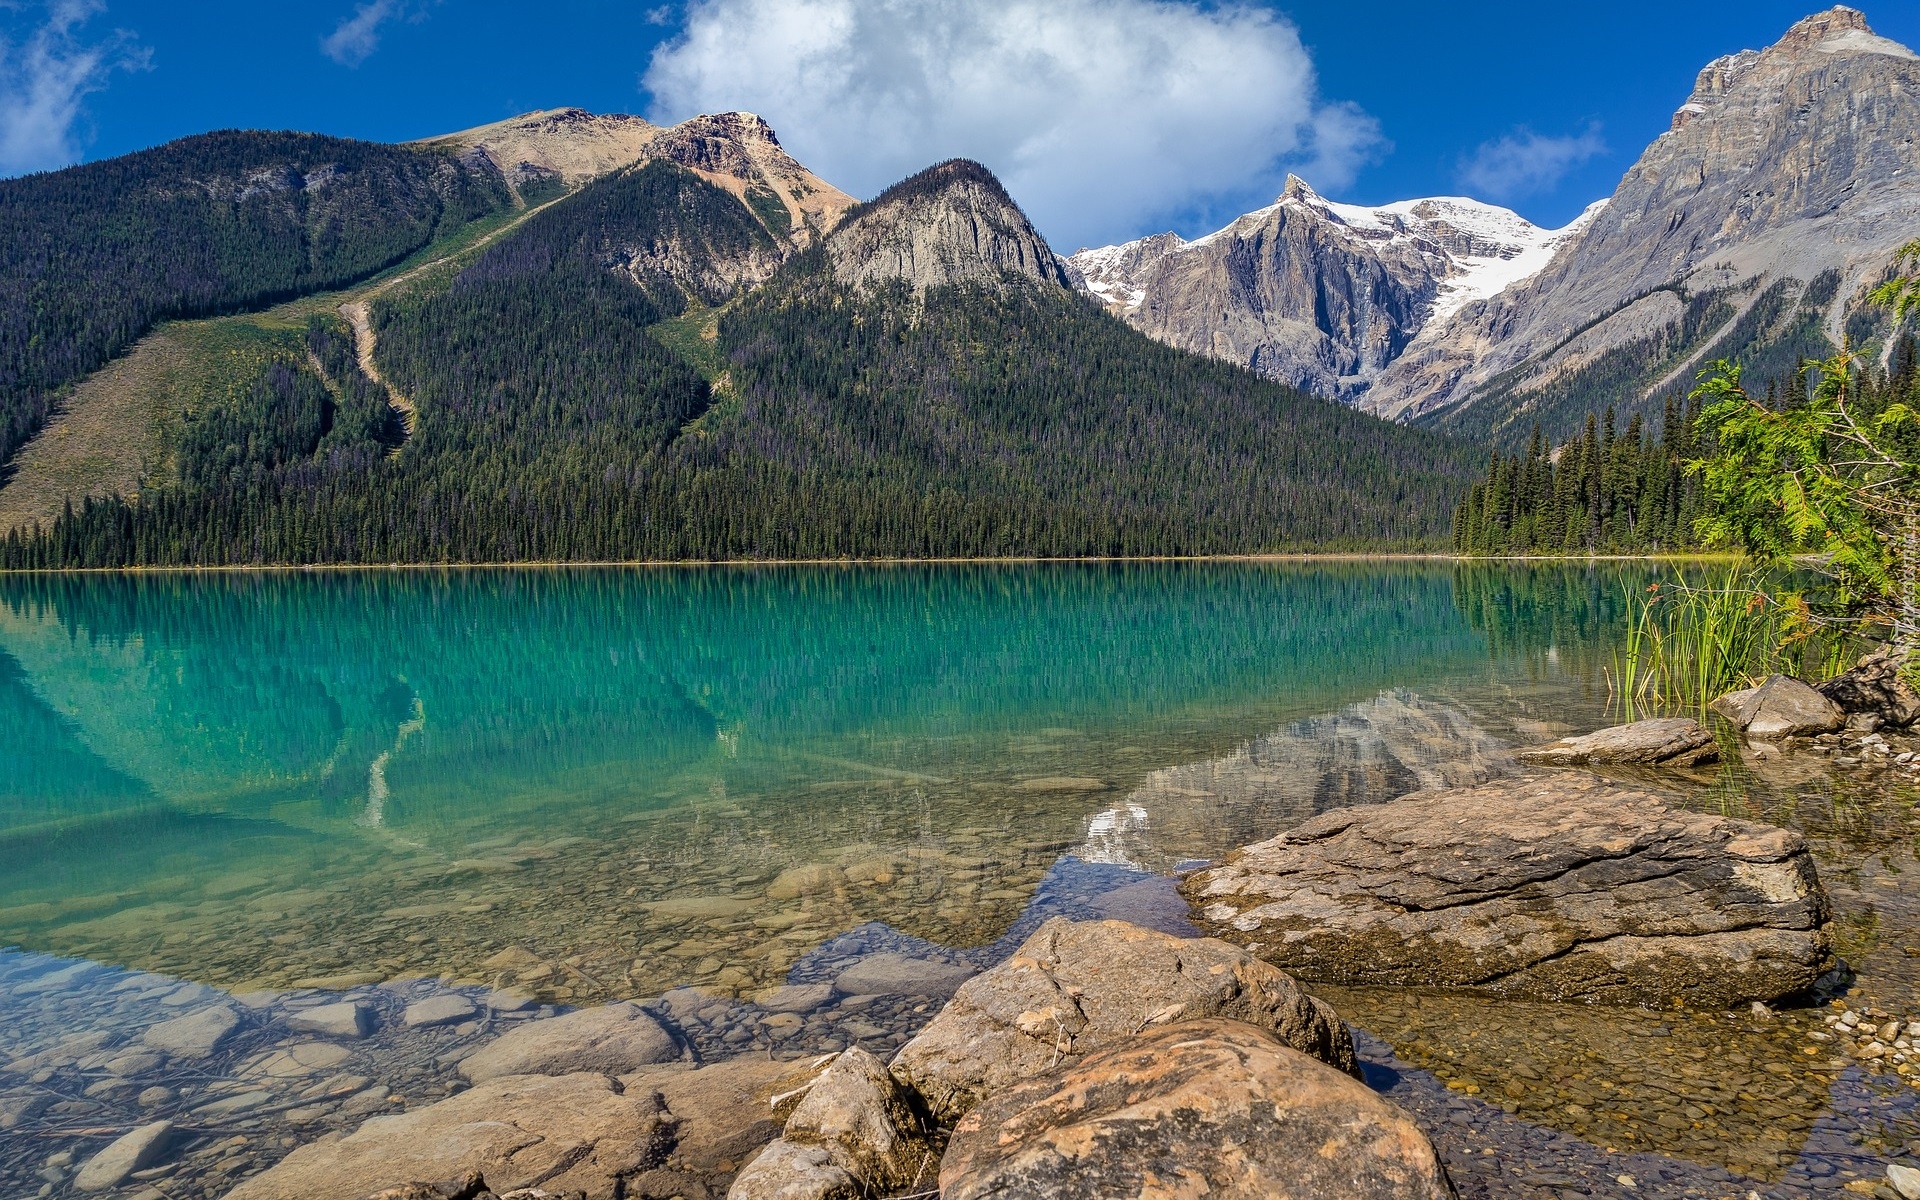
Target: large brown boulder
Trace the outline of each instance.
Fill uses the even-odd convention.
[[[990,1096],[959,1121],[938,1178],[942,1200],[1008,1200],[1038,1196],[1054,1200],[1118,1200],[1204,1196],[1211,1200],[1452,1200],[1453,1189],[1431,1143],[1406,1113],[1349,1076],[1284,1045],[1265,1030],[1231,1020],[1204,1020],[1157,1028],[1048,1075],[1018,1084]]]
[[[1763,740],[1824,733],[1839,729],[1845,723],[1845,713],[1830,699],[1802,681],[1775,674],[1756,687],[1730,693],[1713,701],[1711,707],[1752,738]]]
[[[1349,984],[1452,986],[1525,999],[1722,1006],[1802,992],[1833,965],[1827,899],[1802,838],[1788,830],[1685,811],[1652,794],[1567,771],[1329,812],[1186,878],[1181,885],[1201,924],[1304,979]]]
[[[1716,761],[1721,756],[1712,732],[1692,718],[1678,717],[1650,719],[1611,727],[1583,736],[1569,737],[1516,752],[1523,761],[1552,766],[1578,766],[1610,763],[1681,767]]]
[[[929,1026],[896,1054],[892,1071],[917,1089],[935,1116],[949,1122],[985,1096],[1125,1040],[1151,1027],[1206,1017],[1226,1017],[1271,1030],[1287,1044],[1347,1072],[1358,1073],[1350,1035],[1336,1011],[1301,991],[1286,974],[1243,950],[1216,939],[1182,939],[1118,921],[1075,922],[1056,917],[1042,925],[1006,962],[968,981]]]
[[[1902,728],[1912,725],[1920,716],[1920,695],[1900,677],[1901,659],[1883,651],[1862,657],[1854,668],[1818,685],[1815,689],[1848,715],[1867,714],[1878,717],[1884,725]]]

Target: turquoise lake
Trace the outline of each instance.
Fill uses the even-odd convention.
[[[1355,560],[1322,562],[318,572],[0,577],[0,938],[0,988],[67,962],[101,994],[325,997],[414,984],[567,1007],[686,989],[741,1007],[858,954],[898,948],[991,961],[1050,912],[1184,926],[1172,875],[1332,807],[1479,781],[1510,767],[1509,748],[1608,722],[1606,678],[1626,596],[1657,573],[1648,565],[1534,566]],[[1830,1116],[1840,1067],[1808,1057],[1817,1010],[1745,1026],[1737,1014],[1700,1014],[1648,1043],[1640,1015],[1351,989],[1331,997],[1350,1020],[1459,1094],[1582,1138],[1781,1179]],[[1683,804],[1799,828],[1816,847],[1860,975],[1887,1004],[1917,1003],[1906,940],[1920,943],[1920,916],[1872,878],[1911,866],[1911,795],[1853,793],[1819,773],[1766,777],[1735,757],[1724,767],[1661,778]],[[1768,1086],[1683,1096],[1677,1125],[1623,1101],[1693,1050],[1741,1062]],[[804,1035],[886,1049],[925,1020],[925,1004],[808,1014]],[[0,1054],[24,1063],[82,1017],[45,1006],[45,982],[18,988],[43,1014],[0,1037]],[[735,1022],[724,1047],[778,1049],[780,1029]],[[26,1155],[9,1175],[6,1092],[0,1087],[0,1181],[37,1178]],[[71,1104],[116,1103],[110,1079]],[[356,1080],[384,1077],[369,1048]]]
[[[439,572],[16,578],[0,582],[0,708],[10,735],[0,785],[0,938],[231,986],[409,967],[482,978],[480,949],[518,943],[509,911],[457,912],[572,879],[586,860],[616,855],[642,902],[733,892],[756,875],[869,847],[872,861],[957,837],[982,859],[938,907],[882,883],[842,917],[877,915],[931,936],[992,939],[1019,909],[1018,891],[1155,771],[1230,751],[1250,738],[1398,689],[1486,689],[1504,679],[1565,675],[1575,696],[1593,685],[1557,665],[1591,641],[1622,585],[1604,572],[1531,573],[1519,590],[1481,568],[1359,564],[1038,566]],[[274,945],[276,923],[297,926],[302,912],[405,898],[427,877],[452,920],[427,947],[365,961],[338,944]],[[1216,855],[1265,828],[1258,804],[1234,818],[1151,833],[1154,866]],[[218,941],[193,949],[198,922]],[[637,927],[618,954],[645,946]]]

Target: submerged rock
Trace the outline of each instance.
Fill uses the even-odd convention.
[[[1229,1020],[1203,1020],[1156,1029],[1043,1077],[1017,1084],[984,1100],[958,1123],[938,1179],[943,1200],[998,1200],[1003,1197],[1047,1197],[1051,1200],[1114,1200],[1121,1197],[1206,1196],[1213,1200],[1267,1200],[1273,1196],[1321,1200],[1451,1200],[1455,1193],[1431,1143],[1406,1113],[1348,1075],[1287,1047],[1265,1030]]]
[[[239,1029],[241,1018],[230,1006],[216,1005],[151,1026],[142,1037],[147,1045],[178,1058],[189,1059],[210,1057]]]
[[[1667,766],[1691,766],[1718,760],[1720,753],[1712,732],[1692,718],[1676,717],[1645,720],[1603,729],[1588,735],[1562,738],[1554,742],[1519,750],[1516,756],[1524,761],[1553,766],[1583,766],[1594,762]]]
[[[867,956],[834,978],[833,985],[838,992],[848,995],[906,995],[944,998],[951,995],[976,972],[973,967],[910,957],[895,953],[880,953]]]
[[[80,1170],[74,1180],[74,1187],[81,1191],[105,1191],[119,1186],[133,1174],[157,1162],[170,1144],[175,1127],[171,1121],[160,1121],[137,1128],[119,1138],[94,1155]]]
[[[1501,782],[1330,812],[1189,877],[1181,884],[1200,924],[1306,979],[1346,984],[1451,986],[1517,998],[1721,1007],[1801,993],[1834,964],[1827,899],[1802,838],[1789,830],[1673,809],[1657,796],[1584,774],[1567,773]]]
[[[1730,693],[1713,701],[1710,707],[1742,730],[1751,738],[1766,740],[1831,732],[1845,724],[1845,715],[1832,700],[1801,681],[1775,674],[1756,687]]]
[[[294,1012],[286,1018],[286,1024],[293,1029],[337,1038],[353,1040],[367,1036],[373,1025],[372,1011],[367,1005],[355,1002],[339,1002]]]
[[[1863,714],[1878,717],[1883,725],[1905,728],[1920,718],[1920,695],[1899,676],[1900,660],[1883,651],[1862,657],[1854,668],[1818,685],[1815,689],[1850,717]]]
[[[1184,939],[1116,921],[1074,922],[1056,917],[1042,925],[1006,962],[968,982],[925,1030],[901,1049],[892,1062],[893,1073],[915,1086],[937,1117],[948,1121],[1011,1084],[1045,1073],[1159,1025],[1208,1017],[1224,1017],[1256,1024],[1280,1037],[1283,1042],[1351,1074],[1357,1071],[1350,1034],[1334,1010],[1302,992],[1288,975],[1243,950],[1216,939]]]
[[[685,1052],[680,1040],[637,1004],[619,1003],[529,1022],[507,1032],[460,1063],[461,1073],[476,1082],[514,1075],[561,1075],[583,1071],[614,1075],[681,1058]]]

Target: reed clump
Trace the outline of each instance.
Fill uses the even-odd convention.
[[[1776,588],[1767,572],[1747,562],[1731,564],[1694,581],[1679,573],[1627,595],[1625,634],[1614,653],[1608,679],[1612,701],[1630,717],[1640,712],[1706,710],[1713,700],[1729,692],[1754,685],[1772,674],[1825,676],[1838,669],[1847,648],[1847,634],[1810,622],[1804,599],[1796,592]]]

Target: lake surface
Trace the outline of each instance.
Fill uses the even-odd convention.
[[[1328,809],[1509,770],[1507,747],[1605,723],[1605,672],[1623,598],[1647,568],[1338,563],[436,571],[0,578],[0,912],[0,1001],[14,1017],[0,1048],[58,1102],[11,1109],[0,1073],[0,1184],[65,1195],[68,1165],[44,1162],[63,1136],[80,1152],[138,1116],[154,1081],[112,1070],[113,1026],[229,992],[256,1006],[436,990],[520,998],[525,1012],[673,992],[708,1053],[896,1045],[928,1018],[928,1004],[883,995],[756,1026],[753,1005],[779,985],[827,979],[878,952],[989,965],[1050,913],[1185,927],[1171,873]],[[1810,1187],[1864,1167],[1808,1144],[1846,1106],[1874,1113],[1879,1148],[1907,1137],[1904,1092],[1873,1092],[1853,1068],[1806,1056],[1814,1010],[1762,1023],[1727,1014],[1684,1014],[1650,1042],[1643,1016],[1357,992],[1334,997],[1346,1015],[1454,1095],[1582,1139]],[[1822,774],[1760,777],[1735,764],[1666,781],[1696,806],[1793,825],[1812,837],[1844,911],[1863,978],[1888,1005],[1913,1002],[1902,907],[1861,877],[1911,864],[1911,795],[1851,792]],[[243,1138],[203,1172],[177,1174],[164,1196],[211,1195],[296,1142],[364,1115],[333,1092],[390,1089],[395,1105],[433,1098],[475,1025],[432,1047],[374,1041],[311,1088],[345,1079],[302,1109],[259,1081],[267,1043],[245,1043],[169,1090],[174,1107],[257,1096],[295,1124],[243,1125],[244,1105],[206,1127]],[[1695,1096],[1662,1055],[1698,1050],[1766,1083]],[[95,1045],[36,1059],[93,1028]]]

